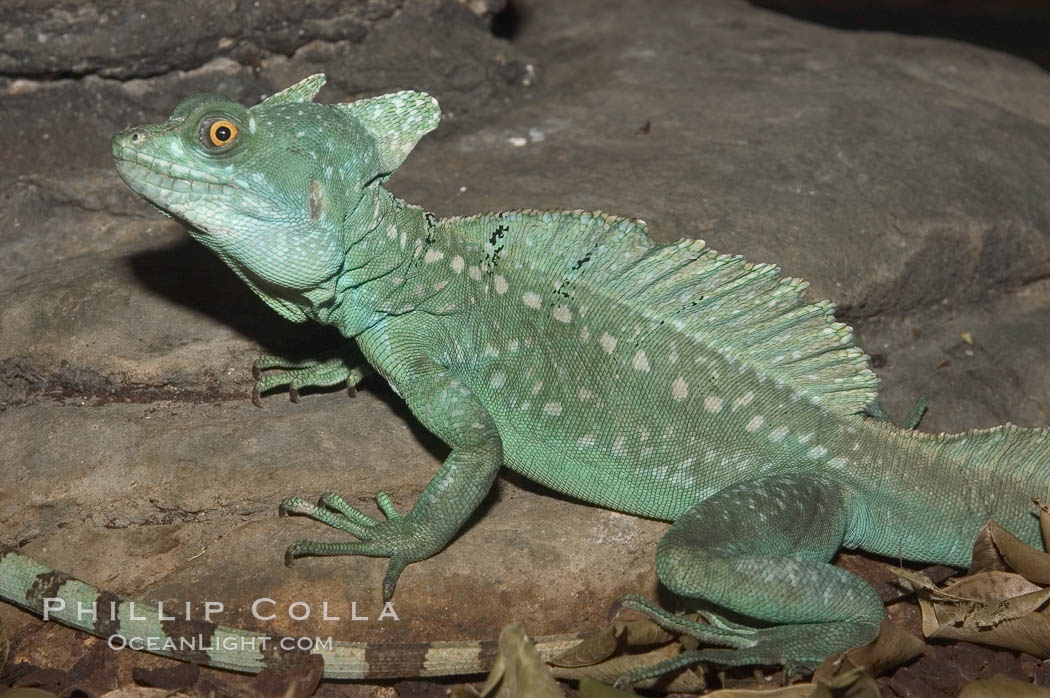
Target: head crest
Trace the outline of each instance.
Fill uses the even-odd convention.
[[[392,173],[405,159],[422,136],[434,129],[440,120],[440,109],[436,100],[426,93],[407,90],[348,103],[335,105],[355,118],[358,122],[375,140],[381,168],[384,174]],[[263,107],[312,101],[326,81],[325,74],[314,74],[271,96],[252,109]]]
[[[326,76],[322,73],[309,76],[289,87],[268,97],[253,109],[263,106],[271,106],[281,104],[308,102],[313,99],[326,82]]]
[[[436,100],[426,93],[407,90],[345,104],[338,105],[354,117],[375,138],[383,172],[391,173],[403,162],[422,136],[434,129],[440,120],[440,109]]]

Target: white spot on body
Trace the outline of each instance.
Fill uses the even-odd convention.
[[[772,430],[769,435],[769,440],[776,442],[780,442],[784,440],[789,432],[788,428],[784,426],[780,426]]]
[[[680,376],[672,384],[672,397],[677,401],[683,401],[688,395],[688,385],[684,378]]]
[[[569,323],[572,319],[572,314],[568,307],[560,304],[553,309],[553,317],[557,320],[563,323]]]
[[[508,284],[505,278],[501,275],[496,275],[493,280],[494,282],[494,288],[496,293],[501,295],[507,292],[508,288]],[[539,308],[538,301],[538,295],[537,297],[537,304],[535,307]],[[525,305],[528,305],[527,301]]]
[[[543,408],[543,413],[549,416],[559,416],[562,414],[563,408],[561,403],[556,401],[546,402]]]
[[[480,281],[482,277],[481,269],[477,266],[473,265],[468,268],[468,277],[475,281]]]
[[[592,434],[588,434],[580,437],[577,441],[578,448],[586,448],[593,447],[596,442],[596,436]]]
[[[523,303],[528,307],[532,309],[539,309],[541,305],[541,299],[535,292],[526,292],[522,297]]]
[[[765,418],[761,415],[756,415],[749,420],[745,428],[749,432],[753,433],[758,431],[762,427],[765,422]]]
[[[438,261],[444,257],[444,253],[439,250],[433,248],[429,248],[426,253],[423,260],[427,263],[432,263]]]
[[[704,406],[705,410],[711,413],[717,413],[721,411],[723,407],[723,401],[720,397],[714,396],[707,396],[704,401]]]
[[[645,353],[643,350],[639,350],[632,359],[632,367],[636,370],[642,372],[649,372],[650,368],[649,362]]]
[[[735,410],[745,407],[750,404],[753,400],[755,396],[753,392],[749,392],[737,399],[732,403],[732,409]]]
[[[458,274],[462,272],[464,267],[464,261],[462,257],[457,255],[453,257],[450,265],[453,271]]]
[[[618,457],[622,457],[626,454],[625,443],[626,439],[622,434],[614,440],[611,450],[612,454]]]
[[[809,458],[818,459],[823,457],[827,455],[828,451],[824,446],[818,445],[812,448],[807,454]]]
[[[491,388],[496,389],[502,388],[506,382],[506,374],[500,371],[497,371],[490,376],[489,384]]]
[[[612,354],[616,347],[617,343],[617,339],[607,333],[603,333],[602,337],[600,338],[599,342],[602,347],[608,354]]]

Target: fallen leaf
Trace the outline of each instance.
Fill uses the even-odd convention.
[[[8,658],[9,645],[5,631],[3,626],[2,619],[0,619],[0,674],[6,664],[7,656]]]
[[[556,678],[581,680],[589,677],[608,684],[614,683],[620,676],[636,669],[647,667],[678,655],[684,648],[683,641],[692,641],[688,636],[680,638],[662,628],[649,618],[634,620],[614,620],[604,628],[581,641],[578,645],[549,660]],[[707,688],[703,667],[684,669],[676,674],[639,681],[633,686],[643,689],[659,685],[660,690],[671,692],[699,692]],[[697,619],[695,615],[687,613],[686,618]]]
[[[588,676],[584,676],[579,683],[579,694],[580,698],[630,698],[636,694],[622,691]]]
[[[915,588],[921,611],[923,634],[929,638],[959,639],[1028,653],[1041,658],[1050,658],[1050,587],[1042,587],[1050,578],[1050,556],[1029,546],[992,520],[982,530],[975,547],[975,557],[982,558],[974,567],[994,567],[994,557],[988,543],[1016,572],[987,569],[969,575],[940,588],[920,575],[897,569],[894,574]],[[1041,522],[1045,527],[1044,514],[1041,509]]]
[[[485,684],[478,695],[482,698],[564,698],[564,694],[533,645],[528,639],[521,624],[512,624],[503,628],[498,639],[499,650],[492,669]]]
[[[879,687],[871,675],[859,669],[855,669],[843,674],[823,680],[802,684],[796,684],[772,690],[764,689],[723,689],[707,694],[712,698],[880,698]]]
[[[1036,549],[1026,544],[994,521],[989,521],[986,526],[993,541],[1007,563],[1012,569],[1031,581],[1043,585],[1050,584],[1050,554]]]
[[[673,635],[662,628],[650,619],[627,621],[614,621],[599,631],[585,638],[577,645],[549,660],[550,664],[563,667],[573,667],[590,666],[609,659],[618,649],[625,648],[669,643],[675,639]]]
[[[835,677],[847,674],[853,670],[862,669],[872,676],[877,676],[912,660],[925,650],[923,641],[884,618],[880,626],[876,638],[869,643],[828,658],[818,667],[813,676],[814,682],[828,681]]]
[[[1050,689],[1033,685],[1001,674],[998,674],[986,679],[982,679],[972,682],[963,688],[957,698],[1050,698]]]
[[[679,643],[673,642],[642,652],[626,653],[612,657],[597,664],[581,667],[552,667],[552,674],[559,679],[581,680],[585,677],[590,677],[605,683],[612,684],[624,674],[636,669],[647,667],[678,655],[683,649]],[[699,666],[685,669],[674,674],[636,682],[633,687],[640,689],[651,688],[658,685],[660,691],[671,692],[698,693],[706,688],[706,680],[703,667]]]

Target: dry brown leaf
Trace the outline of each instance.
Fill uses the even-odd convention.
[[[503,628],[498,639],[499,651],[490,674],[479,695],[483,698],[564,698],[564,694],[561,690],[533,645],[528,639],[521,624],[512,624]]]
[[[580,698],[634,698],[635,694],[622,691],[588,676],[586,676],[580,679],[579,686],[579,694]]]
[[[971,564],[966,575],[973,575],[981,572],[995,570],[1008,570],[1009,568],[992,539],[987,522],[979,532],[973,547]]]
[[[996,625],[984,628],[966,627],[944,624],[939,621],[931,603],[927,600],[920,599],[920,607],[922,611],[924,634],[928,637],[965,640],[1006,649],[1011,649],[1028,653],[1043,659],[1050,658],[1050,617],[1042,613],[1035,613],[1017,619],[1004,621]]]
[[[102,694],[99,698],[170,698],[173,694],[171,691],[160,688],[144,687],[132,685],[127,685]],[[177,693],[173,695],[188,695],[183,693]],[[8,698],[5,693],[0,698]],[[27,696],[24,698],[31,698]]]
[[[722,689],[706,695],[710,698],[831,698],[831,694],[827,687],[812,683],[796,684],[775,689]]]
[[[972,682],[963,688],[957,698],[1050,698],[1050,689],[1036,686],[1001,674]]]
[[[585,638],[577,645],[549,660],[549,664],[564,667],[578,667],[595,665],[608,659],[621,647],[635,647],[671,643],[676,637],[649,619],[627,621],[614,621],[599,631]]]
[[[1039,509],[1039,516],[1041,533],[1044,546],[1044,550],[1050,551],[1050,509],[1037,498],[1032,500]]]
[[[644,652],[634,652],[617,655],[599,663],[587,666],[575,667],[552,666],[551,670],[554,676],[560,679],[576,680],[588,676],[609,684],[613,683],[622,675],[632,670],[647,667],[678,655],[682,648],[676,643],[668,643]],[[692,667],[675,674],[672,678],[662,677],[636,682],[634,686],[640,689],[650,688],[659,684],[660,690],[671,692],[700,692],[706,688],[706,680],[702,667]]]
[[[1042,587],[1013,572],[995,571],[987,571],[948,581],[943,590],[956,596],[986,601],[995,601],[999,599],[1016,597],[1040,591]]]
[[[875,639],[869,643],[828,658],[818,667],[813,676],[814,682],[829,681],[834,677],[846,675],[853,670],[862,669],[872,676],[877,676],[909,661],[923,653],[925,645],[923,641],[884,618]]]
[[[905,582],[911,586],[916,592],[921,591],[927,592],[931,597],[947,601],[962,602],[968,602],[972,600],[957,596],[946,592],[938,587],[928,578],[924,575],[900,568],[890,567],[891,572],[900,580]]]
[[[1035,549],[1022,541],[994,521],[989,521],[987,527],[994,543],[1011,568],[1031,581],[1043,585],[1050,584],[1050,554]]]
[[[8,658],[9,645],[5,631],[3,626],[2,619],[0,619],[0,673],[6,664],[7,656]]]
[[[983,599],[959,599],[963,595],[981,595],[992,589],[999,593],[1029,589],[1024,579],[1009,579],[1012,573],[984,572],[954,583],[951,588],[953,593],[936,595],[924,588],[917,594],[922,615],[923,634],[929,638],[960,639],[998,647],[1026,652],[1042,658],[1050,657],[1050,609],[1039,610],[1050,596],[1050,589],[1042,589],[1012,597],[988,596]]]
[[[873,677],[862,670],[855,669],[840,675],[811,683],[797,684],[776,689],[722,689],[709,694],[712,698],[879,698],[881,694]]]

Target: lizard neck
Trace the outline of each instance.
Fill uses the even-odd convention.
[[[420,208],[406,203],[378,185],[367,189],[357,205],[345,216],[342,229],[344,252],[342,268],[331,284],[316,290],[316,300],[306,312],[311,318],[323,324],[333,325],[346,337],[356,336],[396,310],[393,302],[404,285],[407,272],[413,261],[429,243],[434,219]]]

